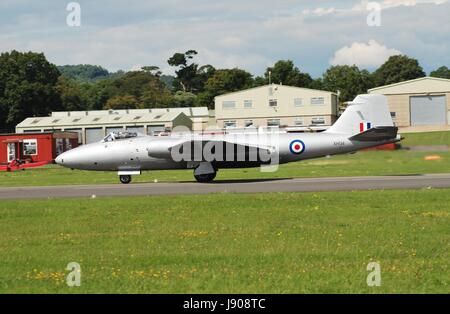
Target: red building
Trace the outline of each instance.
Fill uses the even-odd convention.
[[[74,132],[40,132],[38,133],[26,133],[4,134],[0,134],[0,164],[8,164],[15,160],[18,160],[25,163],[40,163],[45,162],[50,163],[61,153],[76,147],[78,146],[78,133]]]

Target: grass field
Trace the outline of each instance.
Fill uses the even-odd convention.
[[[437,131],[435,132],[409,133],[403,133],[404,140],[401,142],[403,146],[412,146],[435,145],[450,145],[450,131]]]
[[[0,292],[83,293],[89,292],[156,293],[358,293],[449,293],[450,189],[434,190],[256,194],[252,195],[220,194],[200,196],[143,197],[17,201],[0,201]],[[65,285],[66,265],[73,261],[80,263],[82,286],[70,288]],[[382,281],[381,287],[366,286],[367,264],[372,261],[380,262]]]
[[[223,169],[218,172],[217,180],[271,178],[287,178],[310,177],[339,176],[393,175],[399,175],[429,173],[450,173],[450,152],[418,152],[401,150],[399,151],[379,151],[361,152],[351,155],[342,155],[281,165],[278,171],[265,173],[261,172],[259,168],[243,169]],[[119,183],[116,172],[95,172],[72,170],[55,165],[46,167],[31,169],[9,173],[0,171],[0,186],[23,186],[46,185],[85,184]],[[148,171],[139,176],[133,177],[133,182],[174,181],[194,181],[192,170],[172,170],[170,171]],[[442,158],[438,160],[424,160],[426,155],[438,155]]]

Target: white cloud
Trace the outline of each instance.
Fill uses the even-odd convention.
[[[43,51],[50,61],[59,64],[89,63],[102,65],[110,70],[130,69],[137,65],[158,65],[166,74],[174,71],[165,61],[175,52],[196,49],[199,53],[195,60],[201,64],[209,63],[217,67],[241,67],[257,75],[262,74],[267,66],[280,59],[291,59],[301,69],[316,77],[322,74],[334,54],[333,62],[357,64],[361,66],[377,66],[391,54],[401,51],[412,57],[417,58],[427,71],[450,62],[449,21],[450,0],[378,0],[383,9],[381,27],[369,27],[366,23],[368,1],[354,0],[345,1],[325,0],[308,2],[296,0],[247,0],[212,1],[208,0],[134,0],[132,6],[120,0],[110,0],[106,6],[100,1],[82,1],[82,28],[69,28],[66,24],[65,4],[58,4],[53,0],[43,0],[33,5],[25,0],[2,0],[0,6],[0,52],[13,49]]]
[[[395,49],[390,49],[385,46],[380,44],[374,40],[369,40],[367,44],[365,43],[353,42],[350,46],[346,46],[341,48],[335,52],[334,56],[330,62],[333,65],[356,65],[361,68],[372,68],[377,67],[384,63],[390,56],[401,54],[401,52]]]
[[[448,0],[385,0],[381,1],[367,0],[363,0],[351,8],[354,11],[367,11],[367,4],[370,2],[375,2],[380,4],[381,9],[387,9],[394,8],[402,6],[412,7],[421,4],[433,4],[438,5],[443,4],[448,2]]]

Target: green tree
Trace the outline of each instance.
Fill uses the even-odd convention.
[[[144,87],[144,91],[142,95],[139,99],[141,103],[144,108],[149,108],[168,107],[172,100],[172,96],[170,92],[162,81],[157,78],[154,78],[148,82]]]
[[[404,55],[396,55],[391,57],[373,73],[374,81],[376,86],[381,86],[418,78],[423,77],[426,75],[419,63],[416,59],[410,58]]]
[[[136,109],[141,108],[138,101],[135,96],[131,95],[121,95],[119,96],[115,96],[109,99],[106,104],[104,108],[105,109]]]
[[[60,95],[61,99],[62,106],[65,110],[70,111],[85,110],[89,109],[84,95],[84,91],[82,89],[80,84],[62,74],[58,79],[56,86],[56,88]]]
[[[155,66],[145,66],[141,68],[144,72],[152,73],[151,74],[157,77],[160,77],[162,74],[159,67]]]
[[[193,57],[198,54],[196,50],[189,50],[184,53],[175,53],[172,57],[167,60],[168,64],[176,68],[176,79],[174,82],[174,86],[176,90],[181,89],[186,92],[192,91],[194,78],[196,77],[198,69],[198,64],[192,62]]]
[[[253,83],[252,75],[248,72],[241,69],[236,68],[232,69],[224,69],[216,70],[214,74],[206,81],[205,86],[205,91],[198,94],[198,98],[197,105],[207,106],[211,109],[214,105],[214,97],[225,93],[230,92],[241,90],[252,87]]]
[[[55,86],[60,75],[56,66],[48,62],[42,53],[35,53],[31,52],[23,53],[16,51],[13,51],[0,54],[0,130],[3,132],[9,132],[14,130],[15,126],[24,119],[28,117],[39,116],[46,116],[52,111],[62,109],[61,100]]]
[[[205,85],[207,81],[216,71],[216,70],[213,66],[209,65],[203,65],[205,66],[200,66],[197,70],[197,72],[194,78],[193,77],[192,86],[193,86],[192,90],[197,93],[203,92],[205,89]]]
[[[293,61],[289,60],[279,60],[272,67],[268,67],[265,73],[266,83],[269,79],[269,73],[271,73],[271,82],[281,84],[292,86],[301,87],[309,87],[313,81],[310,75],[306,73],[302,73],[296,66],[295,68]]]
[[[66,76],[79,82],[94,82],[100,79],[110,78],[111,74],[109,71],[100,66],[84,64],[79,65],[71,65],[57,66],[60,73]]]
[[[441,78],[450,79],[450,69],[445,66],[442,66],[437,69],[431,72],[430,71],[430,76],[433,77]]]
[[[177,91],[173,96],[172,104],[170,104],[174,107],[193,107],[196,105],[197,97],[196,95],[190,92]]]
[[[340,91],[340,101],[343,102],[353,100],[356,95],[366,93],[368,89],[372,87],[373,85],[372,79],[370,73],[366,70],[361,70],[355,65],[351,66],[345,65],[341,65],[337,66],[332,66],[324,73],[322,83],[324,89],[334,92]]]

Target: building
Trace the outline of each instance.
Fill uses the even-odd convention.
[[[367,91],[371,94],[383,94],[388,98],[388,102],[392,117],[395,125],[405,130],[419,130],[423,131],[430,130],[443,130],[450,129],[450,80],[446,79],[430,77],[424,77],[416,79],[393,84],[374,88]]]
[[[275,126],[293,128],[301,130],[314,129],[325,129],[334,123],[337,118],[338,96],[336,93],[326,91],[280,85],[272,84],[217,96],[215,99],[215,112],[217,123],[219,128],[242,128],[250,126],[261,127],[267,127]]]
[[[7,164],[16,159],[25,161],[31,163],[46,162],[50,162],[56,158],[61,153],[76,147],[78,146],[78,134],[73,132],[39,132],[37,133],[27,133],[5,134],[0,134],[0,164]]]
[[[127,130],[133,132],[137,132],[142,134],[155,135],[161,132],[169,131],[178,126],[183,126],[189,129],[203,129],[207,127],[210,118],[207,107],[200,107],[198,108],[179,108],[112,110],[86,111],[58,112],[53,112],[50,117],[39,117],[27,118],[16,126],[16,132],[20,133],[56,131],[69,131],[79,133],[79,143],[85,144],[99,141],[111,132]]]

